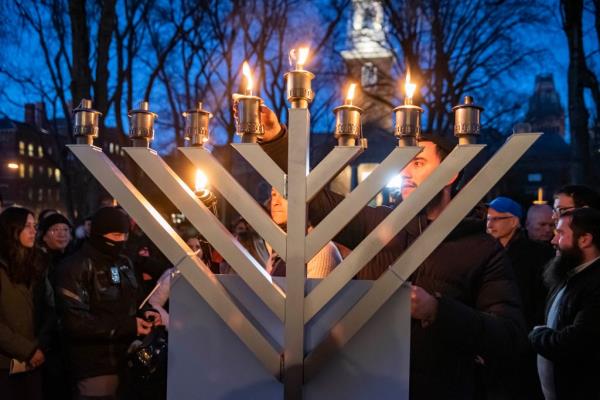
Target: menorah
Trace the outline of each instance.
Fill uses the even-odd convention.
[[[246,94],[237,96],[237,131],[242,141],[231,145],[271,185],[288,199],[287,232],[282,230],[203,145],[207,139],[210,114],[199,106],[185,113],[187,134],[193,146],[178,149],[196,166],[208,174],[214,187],[287,263],[287,276],[276,282],[224,226],[189,186],[148,146],[154,135],[154,115],[145,102],[129,113],[131,146],[123,149],[233,268],[238,276],[216,276],[188,247],[162,216],[100,149],[92,145],[97,132],[98,114],[85,99],[74,112],[77,143],[68,147],[139,225],[183,275],[171,288],[171,330],[169,356],[169,398],[348,398],[349,394],[354,398],[408,398],[410,303],[406,289],[408,278],[454,228],[537,139],[541,133],[513,134],[452,200],[448,207],[376,281],[352,281],[353,277],[428,204],[430,200],[486,146],[473,143],[479,132],[479,108],[467,97],[464,104],[455,107],[455,132],[460,141],[431,176],[403,201],[324,279],[306,281],[306,263],[342,230],[380,190],[422,150],[418,145],[422,109],[412,104],[411,85],[403,105],[395,109],[398,146],[316,226],[307,233],[307,205],[347,165],[366,149],[360,122],[362,110],[352,104],[352,95],[335,111],[337,146],[309,172],[310,120],[308,106],[314,96],[311,86],[312,74],[303,68],[308,50],[300,50],[295,69],[286,74],[289,101],[287,174],[269,157],[257,141],[265,133],[260,118],[261,98],[252,94],[250,69],[245,64]],[[379,339],[366,352],[351,344],[367,329]],[[245,375],[225,378],[235,362],[248,367]],[[336,368],[327,374],[328,385],[317,379],[337,357]],[[361,383],[355,383],[349,371],[359,371]],[[221,338],[230,338],[233,332],[235,343],[223,344]],[[395,370],[382,371],[393,362]],[[214,386],[198,388],[197,382]]]

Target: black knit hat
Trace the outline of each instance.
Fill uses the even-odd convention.
[[[48,215],[41,220],[38,225],[38,233],[42,238],[51,227],[56,224],[65,224],[72,228],[72,224],[66,217],[61,214],[56,213]]]
[[[101,236],[105,234],[114,232],[121,233],[129,233],[129,218],[122,209],[113,207],[102,207],[92,216],[91,223],[91,234],[92,236],[96,235]]]

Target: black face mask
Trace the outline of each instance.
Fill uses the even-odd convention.
[[[93,235],[89,239],[92,246],[102,253],[113,259],[118,258],[122,251],[127,241],[115,241],[102,236],[97,235]]]

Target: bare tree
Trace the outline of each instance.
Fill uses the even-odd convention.
[[[473,94],[485,104],[487,91],[510,72],[523,65],[541,51],[529,47],[523,41],[515,40],[520,27],[541,22],[540,6],[535,2],[525,2],[517,0],[497,1],[476,0],[456,1],[449,0],[399,1],[383,0],[383,5],[390,24],[389,43],[404,66],[409,66],[411,74],[421,89],[415,100],[427,110],[427,130],[445,133],[451,129],[448,110],[461,101],[462,95]]]

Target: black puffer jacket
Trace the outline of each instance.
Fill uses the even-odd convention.
[[[432,294],[439,293],[439,305],[436,321],[426,328],[422,327],[420,321],[412,320],[411,344],[410,399],[470,399],[476,397],[475,380],[476,358],[480,363],[513,364],[526,345],[525,324],[521,310],[519,293],[507,258],[501,246],[485,232],[483,220],[467,220],[462,222],[425,261],[410,278],[412,282]],[[376,279],[397,259],[428,225],[427,219],[422,215],[410,222],[356,277],[363,279]],[[353,249],[392,211],[389,207],[365,208],[333,240]],[[314,227],[344,198],[325,189],[309,204],[309,217]],[[264,145],[264,149],[282,168],[286,169],[287,139],[285,133],[278,141]]]
[[[75,379],[117,373],[125,359],[128,346],[136,338],[136,314],[139,297],[138,286],[130,261],[126,258],[111,259],[94,248],[90,243],[86,242],[76,253],[64,260],[60,266],[56,290],[60,306],[63,330],[66,337],[67,349],[72,371]]]

